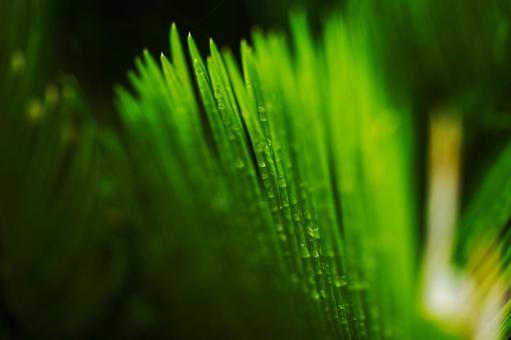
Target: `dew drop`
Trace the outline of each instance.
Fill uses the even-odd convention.
[[[301,243],[300,246],[301,250],[301,254],[302,258],[307,259],[305,258],[310,258],[310,253],[305,244],[303,243]]]
[[[285,188],[287,187],[287,183],[285,178],[284,177],[280,177],[282,178],[279,178],[279,187],[281,188]]]
[[[257,111],[259,115],[259,118],[261,122],[266,122],[267,120],[266,109],[262,106],[258,106]]]
[[[338,277],[334,279],[334,284],[337,288],[341,288],[347,286],[348,284],[344,277]]]
[[[245,164],[243,160],[242,159],[238,159],[235,164],[235,167],[238,169],[243,169],[245,166]]]
[[[320,237],[319,228],[313,225],[309,225],[307,228],[308,235],[312,238],[315,239],[320,239]]]
[[[264,141],[260,141],[255,144],[255,151],[259,153],[263,151],[264,151],[265,147],[266,147],[266,143]]]

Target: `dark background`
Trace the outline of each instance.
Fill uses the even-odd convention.
[[[126,71],[133,67],[133,59],[146,47],[155,55],[168,52],[168,34],[171,23],[175,22],[183,37],[190,31],[200,46],[204,50],[211,33],[219,45],[237,47],[241,38],[248,36],[254,21],[243,1],[227,0],[170,1],[166,0],[126,1],[113,0],[109,1],[96,0],[56,1],[53,41],[55,57],[59,62],[54,66],[61,72],[74,74],[94,105],[100,105],[108,113],[112,99],[112,89],[114,84],[126,84]]]
[[[98,105],[103,108],[100,115],[107,115],[112,108],[112,89],[115,84],[126,84],[126,71],[133,67],[133,60],[145,47],[155,55],[168,52],[168,34],[171,23],[175,22],[183,38],[191,32],[203,53],[207,53],[207,44],[209,37],[213,37],[218,45],[231,48],[236,54],[242,38],[250,39],[251,29],[256,26],[265,29],[281,30],[286,26],[289,8],[305,8],[312,21],[319,21],[319,13],[330,12],[336,0],[313,1],[309,0],[262,0],[258,1],[238,0],[196,0],[192,1],[156,0],[137,1],[133,0],[79,0],[75,1],[55,0],[52,40],[54,67],[56,72],[74,74],[98,112]]]

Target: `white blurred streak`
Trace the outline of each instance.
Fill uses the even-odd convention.
[[[429,187],[427,237],[423,273],[423,287],[422,304],[428,316],[444,326],[448,330],[464,337],[476,340],[497,339],[502,318],[502,309],[505,303],[504,293],[505,289],[501,279],[499,268],[500,253],[490,246],[491,240],[480,239],[479,249],[474,249],[474,254],[464,272],[456,271],[451,262],[458,209],[462,135],[462,127],[459,114],[450,108],[442,108],[433,112],[431,120],[429,160]]]
[[[456,276],[452,271],[449,264],[452,251],[455,224],[457,217],[459,188],[461,133],[461,123],[458,115],[448,109],[441,109],[436,111],[431,119],[429,161],[429,181],[428,226],[424,271],[424,305],[428,313],[442,318],[454,316],[459,319],[461,311],[466,311],[470,284],[466,283],[464,279]]]
[[[458,209],[462,136],[462,127],[460,116],[455,110],[448,108],[441,108],[432,113],[430,132],[428,218],[426,246],[423,271],[423,296],[422,305],[427,315],[450,331],[467,338],[478,340],[497,339],[502,317],[502,310],[504,303],[504,286],[500,281],[499,262],[500,254],[490,246],[489,240],[482,239],[480,244],[481,252],[476,249],[465,273],[456,271],[451,262]]]

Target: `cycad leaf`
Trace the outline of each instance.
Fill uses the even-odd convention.
[[[179,177],[176,167],[216,176],[216,180],[182,183],[174,198],[182,203],[183,226],[159,225],[171,237],[182,237],[183,246],[192,256],[192,248],[214,260],[220,272],[229,263],[236,276],[221,289],[216,289],[215,276],[202,269],[211,282],[198,285],[210,294],[235,302],[240,293],[249,303],[251,316],[256,323],[264,323],[256,302],[263,297],[246,279],[255,280],[250,268],[258,268],[259,280],[270,270],[276,276],[267,282],[266,297],[283,288],[287,291],[274,301],[281,309],[272,304],[268,313],[278,318],[278,312],[295,309],[310,321],[308,333],[295,333],[299,318],[289,316],[285,336],[305,337],[312,334],[335,338],[407,338],[422,334],[429,329],[414,312],[415,249],[413,239],[416,204],[412,198],[410,173],[412,133],[406,107],[392,107],[377,77],[372,76],[371,62],[363,40],[354,30],[349,33],[339,19],[331,20],[324,33],[324,42],[318,45],[313,42],[302,16],[293,20],[294,48],[290,49],[282,35],[254,33],[255,50],[243,42],[241,48],[243,76],[231,52],[221,53],[214,42],[210,40],[210,56],[204,61],[192,37],[188,36],[188,46],[204,118],[199,110],[189,110],[187,115],[179,115],[180,107],[197,107],[188,91],[186,62],[181,57],[181,47],[174,27],[171,34],[173,63],[162,56],[162,65],[159,69],[147,55],[133,84],[137,90],[134,98],[121,92],[119,106],[127,127],[132,133],[149,136],[153,129],[162,131],[154,137],[154,144],[138,145],[144,138],[136,137],[129,142],[129,151],[164,143],[154,167],[161,168],[164,186],[174,187]],[[137,127],[132,115],[153,116],[155,125],[148,130]],[[228,249],[230,261],[222,260],[222,252],[199,239],[200,234]],[[184,155],[200,152],[189,145],[202,145],[207,162],[201,164]],[[202,133],[182,133],[192,122],[200,122]],[[234,317],[228,320],[218,316],[214,320],[242,327],[241,319]],[[201,202],[201,217],[195,216],[197,206],[191,202]],[[183,155],[183,163],[178,166],[172,155]],[[143,167],[154,161],[139,155]],[[162,223],[146,214],[149,223]],[[181,135],[183,143],[173,140],[175,135]],[[133,99],[139,109],[130,111]],[[161,126],[169,127],[166,135]],[[150,94],[159,91],[158,98]],[[178,294],[189,294],[186,289]]]

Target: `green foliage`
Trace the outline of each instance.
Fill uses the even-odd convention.
[[[432,45],[433,37],[447,25],[439,13],[447,8],[426,6],[426,1],[400,8],[397,1],[387,2],[384,18],[377,17],[381,5],[372,1],[349,7],[346,17],[330,17],[317,38],[313,36],[304,17],[296,14],[291,21],[291,36],[254,31],[251,45],[243,40],[239,57],[210,41],[210,54],[204,59],[190,35],[185,49],[175,26],[170,29],[170,56],[161,55],[158,61],[146,50],[128,74],[133,90],[118,87],[116,101],[122,124],[117,130],[98,126],[74,78],[64,77],[52,85],[41,86],[41,45],[44,40],[42,2],[34,1],[32,10],[40,15],[28,31],[29,41],[19,39],[23,34],[0,32],[6,52],[1,52],[0,127],[0,296],[0,332],[24,338],[159,338],[396,339],[440,339],[467,336],[467,329],[453,331],[431,322],[420,306],[424,240],[421,235],[420,163],[421,131],[417,124],[417,108],[425,112],[449,99],[463,110],[475,110],[481,98],[501,100],[500,93],[488,95],[492,88],[501,89],[501,83],[480,86],[486,91],[470,91],[468,80],[489,84],[505,67],[507,21],[491,2],[479,19],[477,5],[457,14],[455,28]],[[488,171],[460,219],[453,259],[460,271],[491,278],[489,282],[509,290],[509,246],[511,143],[506,137],[503,150]],[[474,16],[481,23],[477,38],[495,37],[473,49],[464,27]],[[510,337],[510,302],[504,293],[499,332],[501,338]],[[442,55],[453,44],[457,54],[470,56],[464,65]],[[408,40],[403,48],[395,32],[401,27],[412,27],[404,34],[421,38]],[[396,65],[417,51],[423,51],[415,62]],[[477,68],[487,50],[493,51],[484,69]],[[430,95],[429,89],[439,84],[441,96]],[[475,293],[482,296],[491,290],[482,285]],[[417,69],[417,77],[409,77],[410,69]],[[490,268],[479,269],[486,260]]]
[[[500,240],[495,246],[499,247],[503,253],[505,266],[509,264],[511,254],[508,248],[511,235],[511,230],[509,230],[509,218],[511,215],[511,181],[510,177],[511,169],[511,144],[508,144],[507,148],[503,151],[485,177],[480,189],[474,196],[461,222],[461,226],[459,232],[460,244],[465,247],[461,250],[462,256],[466,259],[471,253],[481,238]]]
[[[293,46],[291,50],[282,35],[254,33],[254,49],[244,42],[241,46],[242,70],[229,51],[221,53],[212,41],[206,62],[200,55],[191,36],[187,39],[196,83],[192,85],[175,26],[171,33],[171,62],[162,54],[160,66],[146,51],[142,60],[137,60],[137,74],[129,73],[136,95],[119,88],[119,106],[128,135],[125,141],[135,170],[145,180],[140,184],[143,221],[157,229],[146,249],[157,249],[168,262],[145,264],[153,268],[155,277],[173,276],[174,292],[163,286],[161,294],[174,302],[183,297],[187,303],[178,306],[177,324],[183,325],[185,335],[206,334],[190,326],[194,305],[189,303],[204,292],[213,301],[221,296],[222,315],[203,315],[202,323],[212,320],[225,332],[238,326],[241,332],[248,327],[232,313],[244,308],[253,324],[265,323],[264,315],[279,313],[283,298],[288,302],[284,311],[302,310],[298,316],[307,316],[311,333],[295,332],[302,320],[287,316],[292,326],[286,329],[285,337],[380,338],[416,338],[434,331],[423,324],[415,310],[415,285],[417,266],[415,241],[417,204],[414,199],[411,171],[414,142],[408,107],[392,105],[374,72],[361,33],[346,27],[340,19],[330,20],[321,43],[314,44],[303,16],[293,19]],[[174,254],[180,248],[179,259],[194,257],[190,264],[194,269],[182,274]],[[243,337],[271,336],[275,329],[258,326],[261,333],[244,333]],[[241,295],[247,309],[229,301],[239,301]],[[267,300],[274,288],[279,293]],[[204,272],[204,280],[193,277]],[[193,89],[198,88],[198,105]],[[171,263],[178,272],[167,269]]]

